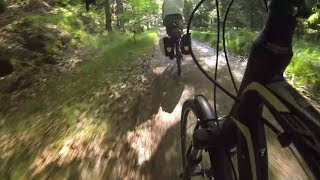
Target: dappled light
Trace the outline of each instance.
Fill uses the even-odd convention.
[[[30,168],[33,172],[33,176],[37,174],[44,170],[49,164],[54,163],[58,166],[62,166],[71,162],[76,159],[78,159],[82,161],[86,158],[90,158],[101,155],[104,151],[105,147],[102,148],[101,145],[103,138],[105,134],[102,132],[97,134],[97,126],[92,123],[94,119],[86,117],[83,114],[79,119],[77,124],[73,127],[67,130],[68,134],[67,136],[53,143],[47,145],[47,146],[43,151],[39,153],[38,157],[32,163]],[[100,124],[100,128],[102,128]],[[99,164],[96,165],[99,166]]]
[[[215,50],[211,48],[208,44],[196,42],[192,44],[194,44],[196,48],[196,50],[198,54],[197,58],[199,58],[201,65],[206,71],[213,72],[216,64],[216,54]],[[246,65],[247,61],[242,61],[243,57],[239,56],[232,56],[229,60],[230,66],[231,64],[231,69],[234,76],[238,81],[241,81]],[[227,62],[226,64],[225,55],[223,52],[219,52],[218,60],[219,59],[218,73],[225,74],[229,74],[227,73],[222,73],[220,72],[222,68],[226,68]]]
[[[179,74],[176,56],[173,60],[161,53],[162,37],[168,37],[161,12],[162,1],[158,0],[90,0],[86,1],[58,0],[0,0],[0,179],[65,179],[148,180],[177,180],[183,171],[181,152],[181,112],[183,104],[186,100],[200,94],[205,96],[213,109],[215,101],[218,116],[228,115],[235,101],[219,89],[215,97],[213,91],[214,86],[198,68],[189,55],[183,55],[181,62],[181,74]],[[319,7],[314,7],[311,18],[298,21],[296,33],[293,59],[285,73],[285,78],[300,91],[319,109],[319,54]],[[231,9],[225,34],[228,57],[235,83],[239,87],[244,74],[252,41],[262,27],[266,18],[264,6],[255,1],[249,2],[237,1]],[[217,53],[219,58],[217,82],[236,96],[221,44],[219,51],[215,50],[217,33],[216,22],[221,22],[217,19],[215,1],[206,1],[196,14],[192,23],[192,48],[201,66],[214,79]],[[276,135],[266,126],[266,136],[268,143],[269,169],[270,179],[310,179],[305,172],[304,165],[297,161],[290,149],[281,148]],[[185,25],[197,1],[185,0],[183,15]],[[179,14],[178,22],[173,23],[178,33],[187,31],[181,26],[183,19]],[[226,13],[227,1],[220,1],[221,14]],[[268,111],[264,109],[264,115],[280,128]]]
[[[157,178],[176,179],[181,171],[181,161],[179,136],[180,114],[182,105],[185,100],[192,97],[196,94],[203,94],[213,103],[211,85],[197,69],[190,58],[186,58],[183,62],[183,71],[181,79],[177,79],[176,74],[175,62],[164,58],[159,53],[151,60],[164,59],[159,63],[153,63],[149,70],[155,77],[144,74],[131,75],[131,84],[123,82],[103,82],[99,88],[93,89],[82,96],[82,103],[72,98],[64,104],[46,110],[54,113],[45,113],[41,116],[30,115],[29,119],[37,119],[38,124],[33,124],[29,131],[24,130],[18,133],[12,133],[2,134],[0,146],[1,150],[1,159],[12,159],[19,151],[32,153],[32,156],[28,158],[28,164],[21,175],[33,177],[55,177],[63,180],[71,175],[85,179],[112,179],[116,177],[122,179],[153,179]],[[282,152],[282,161],[278,161],[278,146],[271,142],[269,146],[270,156],[270,168],[282,177],[290,177],[290,172],[301,171],[298,165],[288,171],[276,170],[283,168],[289,169],[283,163],[292,165],[297,162],[290,156],[290,152]],[[214,65],[214,51],[207,46],[198,42],[194,42],[201,63],[212,76]],[[232,103],[222,92],[218,92],[218,111],[224,113],[228,113]],[[238,58],[231,58],[232,66],[235,70],[237,83],[241,80],[244,68],[245,62],[238,62]],[[228,78],[225,63],[221,63],[219,68],[221,75],[218,81],[225,82]],[[43,143],[35,138],[39,136],[52,136],[51,140]],[[56,117],[48,124],[42,122],[42,117],[49,119]],[[140,83],[149,84],[149,89],[134,85]],[[143,96],[137,96],[138,92],[144,92]],[[26,148],[21,149],[21,145],[27,145]],[[227,89],[232,90],[232,86],[228,85]],[[34,152],[32,152],[32,146],[36,147]],[[74,92],[75,96],[82,91]],[[59,131],[58,127],[66,127]],[[64,87],[66,93],[69,87]],[[7,119],[1,121],[7,123]],[[223,61],[223,55],[220,56]]]
[[[143,124],[137,127],[134,132],[130,132],[127,136],[127,141],[130,145],[136,152],[138,155],[138,164],[141,165],[146,161],[150,161],[150,158],[157,148],[160,141],[168,129],[175,124],[179,122],[181,110],[183,102],[189,98],[193,98],[194,89],[190,87],[185,87],[184,91],[183,91],[179,101],[172,112],[167,112],[163,111],[160,105],[159,112],[154,116],[153,120],[150,120]]]
[[[171,127],[179,122],[182,103],[188,98],[192,97],[193,93],[193,88],[186,86],[181,95],[180,99],[175,106],[174,110],[171,112],[167,112],[163,111],[161,106],[159,107],[158,112],[153,115],[152,118],[146,121],[142,124],[137,127],[132,131],[128,132],[123,138],[119,139],[119,144],[117,144],[114,151],[109,152],[108,157],[111,158],[109,169],[114,169],[110,172],[114,172],[113,176],[121,178],[140,178],[144,176],[148,177],[148,175],[143,175],[139,170],[145,163],[151,160],[151,158],[158,149],[160,143],[163,139],[163,137]],[[176,152],[179,150],[175,149],[173,150]],[[160,173],[161,169],[160,171],[155,173]],[[152,171],[147,173],[153,173]],[[124,140],[126,142],[121,142]]]

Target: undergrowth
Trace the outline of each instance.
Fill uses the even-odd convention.
[[[74,50],[84,48],[88,50],[88,51],[97,49],[102,45],[109,41],[112,37],[108,35],[104,28],[103,15],[103,11],[86,12],[82,6],[74,6],[68,5],[64,7],[56,7],[49,12],[44,12],[28,13],[24,16],[13,21],[2,28],[4,32],[6,32],[15,38],[17,43],[21,44],[24,49],[20,49],[17,53],[10,53],[10,49],[7,48],[6,56],[11,58],[11,61],[17,59],[19,65],[19,60],[26,58],[26,53],[29,57],[30,61],[38,66],[43,63],[56,64],[62,61],[65,61],[63,53],[67,52],[67,50]],[[29,54],[25,52],[29,50]]]
[[[100,47],[103,50],[99,53],[98,57],[84,64],[74,73],[59,80],[53,80],[49,82],[46,89],[40,99],[39,98],[35,101],[24,105],[21,110],[21,117],[28,117],[33,116],[39,112],[46,111],[46,107],[53,107],[51,106],[62,104],[72,97],[80,97],[92,91],[105,82],[109,81],[115,83],[122,79],[123,72],[118,70],[122,68],[126,69],[128,67],[135,67],[139,61],[135,60],[138,58],[151,56],[153,44],[157,36],[157,34],[153,32],[147,32],[137,36],[137,43],[134,44],[130,36],[123,36],[116,41],[113,42]]]
[[[133,81],[138,78],[130,75],[130,71],[139,71],[138,65],[143,60],[148,59],[151,55],[157,34],[153,31],[140,34],[135,38],[138,42],[134,43],[130,35],[106,32],[104,24],[103,13],[98,11],[88,13],[79,6],[75,7],[67,5],[63,7],[58,7],[47,13],[28,14],[3,27],[6,32],[15,35],[18,41],[27,50],[24,52],[33,52],[37,54],[52,56],[59,54],[66,49],[91,51],[94,55],[90,59],[77,66],[76,70],[61,76],[48,78],[42,90],[38,91],[37,96],[26,100],[11,112],[4,111],[0,115],[0,177],[7,179],[20,179],[33,177],[37,174],[44,178],[54,170],[60,177],[56,179],[63,179],[67,167],[58,163],[62,150],[70,142],[83,142],[84,146],[91,143],[99,144],[93,140],[108,138],[117,130],[113,125],[123,122],[122,113],[116,114],[120,122],[107,113],[113,109],[105,109],[121,105],[111,106],[110,96],[119,95],[120,90],[117,85]],[[38,159],[46,159],[46,156],[50,156],[51,163],[42,162],[37,165]],[[14,63],[18,64],[23,58],[15,56]],[[38,165],[43,165],[45,169],[41,169],[37,172]],[[77,156],[73,157],[69,152],[63,152],[76,160]],[[75,169],[70,165],[71,170]],[[88,152],[84,149],[83,153]]]
[[[97,110],[102,111],[103,107],[109,107],[105,104],[112,102],[109,97],[113,94],[118,94],[121,89],[114,89],[118,92],[113,92],[109,89],[114,84],[126,83],[135,80],[135,76],[127,76],[126,72],[130,67],[133,71],[138,70],[138,63],[151,56],[153,46],[157,37],[157,33],[153,32],[148,32],[137,35],[137,43],[134,43],[130,36],[124,36],[101,47],[98,57],[80,66],[78,70],[72,74],[66,75],[62,79],[49,81],[47,86],[43,92],[35,99],[27,102],[19,108],[19,112],[9,115],[0,117],[0,123],[2,127],[0,130],[0,135],[3,135],[5,144],[12,141],[10,139],[15,139],[10,150],[13,154],[2,157],[2,165],[0,165],[0,176],[11,178],[31,177],[35,170],[31,168],[36,160],[42,157],[41,153],[46,151],[47,147],[53,147],[51,153],[58,154],[60,149],[64,147],[66,142],[71,141],[85,141],[85,143],[90,143],[98,136],[104,136],[105,139],[113,139],[117,129],[114,126],[124,121],[119,117],[120,122],[109,114],[97,115]],[[51,170],[49,165],[46,170],[40,171],[46,175]],[[21,152],[29,155],[21,157],[15,155]],[[85,126],[79,130],[80,119]],[[24,148],[20,148],[23,143],[28,143]],[[21,139],[16,139],[14,135],[18,135]],[[6,148],[0,152],[7,153]],[[20,165],[15,168],[14,164]],[[91,101],[93,97],[96,101]],[[107,112],[112,109],[106,109]],[[116,116],[120,117],[121,113]]]

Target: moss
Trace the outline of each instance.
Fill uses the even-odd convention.
[[[7,25],[2,29],[8,32],[14,32],[14,24],[9,24]]]

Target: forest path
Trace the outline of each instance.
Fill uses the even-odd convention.
[[[213,96],[212,85],[197,68],[190,57],[186,56],[182,63],[182,73],[180,79],[177,75],[176,63],[161,54],[158,43],[154,46],[152,59],[149,59],[157,33],[145,34],[148,41],[139,38],[133,49],[131,40],[125,41],[114,48],[101,47],[101,54],[97,53],[98,58],[83,65],[76,72],[48,80],[48,84],[37,94],[30,93],[30,89],[25,90],[27,97],[16,98],[15,94],[5,94],[8,100],[0,105],[0,179],[111,179],[150,179],[155,180],[169,179],[176,180],[181,172],[180,127],[180,115],[183,102],[197,94],[204,94],[213,105]],[[267,129],[268,136],[269,166],[273,176],[282,179],[308,179],[304,174],[289,150],[281,149],[274,135]],[[215,67],[215,50],[206,44],[194,41],[193,48],[203,67],[212,77]],[[240,82],[246,65],[246,61],[240,62],[241,56],[229,55],[230,62],[237,84]],[[219,57],[219,75],[218,81],[227,89],[234,93],[222,53]],[[217,106],[219,115],[228,113],[232,105],[232,100],[218,90],[217,95]],[[164,36],[163,28],[160,36]],[[23,101],[15,101],[15,98]],[[18,90],[16,94],[22,93]]]
[[[121,179],[173,179],[177,179],[182,170],[181,166],[180,129],[180,117],[183,102],[197,94],[201,94],[207,97],[211,105],[213,105],[213,86],[207,79],[198,69],[190,57],[185,56],[182,65],[182,73],[180,79],[177,75],[177,66],[175,62],[162,55],[157,43],[151,64],[152,70],[157,77],[154,84],[153,96],[159,109],[151,119],[140,125],[130,132],[125,136],[126,148],[121,144],[115,151],[119,153],[112,166],[113,172],[109,176],[112,180],[115,176]],[[268,140],[268,146],[270,174],[270,179],[308,179],[296,160],[288,149],[282,149],[271,130],[267,128]],[[216,54],[215,50],[206,44],[197,41],[193,41],[193,48],[201,64],[210,75],[214,78],[215,58]],[[219,54],[218,81],[229,91],[234,92],[233,88],[226,65],[224,55]],[[242,57],[230,55],[229,60],[237,85],[240,83],[246,66],[246,61],[241,62]],[[233,100],[218,90],[217,95],[217,109],[220,115],[224,115],[229,112],[233,102]],[[162,29],[161,38],[165,35]],[[132,161],[132,157],[135,157],[135,161]]]

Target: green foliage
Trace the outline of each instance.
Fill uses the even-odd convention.
[[[238,0],[234,1],[233,5],[230,10],[228,16],[227,26],[231,27],[242,28],[247,28],[253,30],[257,30],[261,28],[266,18],[266,10],[263,3],[261,1],[249,0]],[[220,24],[224,19],[230,1],[219,1],[219,6],[220,18],[218,21],[217,14],[216,6],[214,1],[205,1],[202,6],[201,5],[194,17],[193,22],[193,26],[197,28],[213,28],[219,20]],[[191,7],[196,5],[200,1],[196,1],[187,0],[185,3],[185,8],[186,8],[184,13],[187,20],[191,13]]]
[[[134,57],[135,57],[134,54],[141,54],[149,52],[149,50],[152,51],[153,44],[157,38],[157,34],[154,32],[146,32],[136,36],[137,43],[135,43],[133,47],[132,45],[132,41],[126,36],[120,36],[118,35],[117,39],[112,40],[118,43],[108,44],[104,46],[108,51],[103,52],[103,56],[100,60],[90,63],[85,66],[83,66],[82,72],[85,73],[96,73],[98,72],[103,73],[105,65],[106,66],[114,66],[134,64],[137,62],[133,61],[128,61],[130,58],[131,60],[130,55]],[[122,57],[122,54],[123,56],[125,51],[126,57]],[[121,53],[121,57],[119,57],[120,55]],[[149,45],[150,47],[146,46]]]
[[[226,46],[228,51],[242,55],[248,55],[251,46],[252,40],[255,37],[256,33],[254,33],[245,29],[236,29],[230,30],[229,28],[226,32]],[[212,47],[216,47],[216,38],[217,36],[215,32],[205,32],[193,31],[192,33],[192,37],[201,41],[205,42],[209,42],[209,43]],[[221,51],[223,47],[221,42],[219,47]]]
[[[297,87],[305,86],[315,95],[319,96],[320,90],[320,46],[316,43],[308,42],[301,40],[295,40],[293,48],[294,50],[294,55],[292,60],[286,70],[285,75],[289,82]],[[248,56],[250,49],[252,41],[257,33],[244,29],[234,29],[226,31],[226,43],[227,51],[230,52]],[[199,40],[204,42],[208,42],[212,47],[216,47],[216,33],[206,32],[192,31],[192,37]],[[220,44],[220,50],[222,50],[222,44]]]
[[[98,57],[80,67],[79,71],[63,76],[63,79],[58,79],[49,80],[45,91],[37,95],[36,99],[27,101],[19,108],[19,113],[15,113],[9,114],[7,120],[0,114],[0,123],[1,127],[0,136],[6,138],[2,141],[10,143],[8,148],[2,148],[1,152],[7,153],[7,155],[2,157],[0,167],[0,176],[9,179],[16,179],[31,178],[36,179],[44,177],[59,177],[58,179],[65,178],[69,171],[58,171],[52,172],[52,165],[55,161],[49,164],[43,164],[46,168],[40,172],[36,172],[32,167],[34,162],[41,157],[43,152],[52,156],[59,155],[60,150],[65,146],[65,142],[84,140],[84,144],[95,140],[100,134],[102,138],[115,139],[114,131],[117,131],[115,124],[122,124],[124,118],[108,118],[106,114],[99,115],[102,105],[106,107],[112,93],[109,89],[111,85],[116,85],[125,77],[127,82],[131,80],[124,71],[119,70],[119,63],[123,69],[139,63],[139,59],[150,57],[152,52],[153,46],[157,37],[157,33],[149,32],[137,35],[137,43],[133,47],[130,37],[116,35],[111,39],[100,38],[98,43],[101,45],[99,51],[97,51]],[[81,167],[78,165],[74,167],[67,164],[63,166],[59,164],[57,169],[75,169]],[[133,70],[138,70],[138,68],[133,68]],[[127,129],[123,130],[122,125],[123,134]],[[136,79],[135,75],[132,79]]]
[[[311,16],[308,19],[304,20],[300,20],[298,21],[298,25],[296,31],[296,33],[297,37],[305,40],[318,42],[320,39],[320,9],[318,8],[313,8],[313,12]]]
[[[126,29],[135,34],[141,32],[145,31],[145,27],[149,27],[152,21],[155,21],[158,16],[159,9],[160,7],[157,1],[151,0],[125,0],[126,5],[124,11],[120,16],[123,17],[126,22]]]
[[[307,21],[312,24],[319,25],[320,23],[320,9],[316,9],[314,13],[309,17]]]
[[[99,29],[94,31],[97,32],[101,32],[103,21],[101,17],[102,17],[102,12],[98,11],[99,12],[90,12],[88,13],[83,10],[81,6],[74,6],[68,5],[65,7],[58,7],[54,9],[51,13],[45,14],[35,14],[28,16],[27,16],[22,19],[23,25],[34,25],[35,28],[43,28],[47,25],[55,25],[64,30],[69,31],[86,30],[90,31],[89,30],[87,26],[93,26],[92,28]]]
[[[294,56],[291,63],[286,70],[286,75],[290,82],[296,86],[305,86],[314,94],[319,95],[320,91],[320,83],[319,79],[320,69],[320,51],[319,47],[320,35],[320,7],[313,7],[311,16],[307,19],[299,19],[296,30],[296,36],[297,40],[294,44]],[[249,52],[253,38],[256,36],[256,31],[260,30],[266,19],[266,10],[264,5],[261,1],[247,0],[240,0],[235,1],[229,12],[228,20],[226,24],[227,28],[226,33],[226,41],[227,51],[247,56]],[[207,1],[206,4],[199,8],[199,12],[195,15],[193,23],[194,28],[203,32],[194,31],[192,35],[196,39],[207,42],[214,47],[216,46],[216,32],[205,32],[209,29],[212,30],[216,28],[216,24],[218,21],[215,12],[217,8],[208,2]],[[227,1],[222,1],[219,3],[220,13],[220,23],[221,23],[226,12],[229,2]],[[191,1],[187,0],[185,4],[190,15],[190,3],[194,5],[200,1]],[[220,50],[222,50],[222,44],[220,44]]]
[[[320,48],[317,44],[300,40],[296,40],[294,43],[294,55],[292,60],[286,71],[286,76],[289,81],[290,82],[297,87],[305,86],[308,89],[315,95],[319,96],[320,90]]]
[[[217,22],[216,21],[215,12],[216,12],[215,7],[213,3],[215,3],[212,1],[205,1],[203,6],[200,7],[198,13],[196,13],[192,22],[192,25],[198,28],[207,28],[213,25],[213,21]]]
[[[43,64],[56,64],[66,60],[62,55],[80,47],[85,47],[89,50],[96,49],[100,46],[98,39],[106,39],[107,33],[104,29],[104,12],[98,10],[87,13],[80,4],[76,6],[68,5],[64,7],[58,7],[52,8],[50,12],[43,12],[40,10],[36,12],[30,13],[6,25],[3,29],[13,37],[16,38],[16,43],[21,44],[24,49],[14,53],[9,52],[13,50],[7,48],[3,49],[6,52],[0,52],[1,54],[6,56],[8,60],[16,59],[14,67],[20,67],[21,63],[21,59],[30,59],[29,63],[39,67]]]
[[[48,4],[49,3],[56,6],[61,6],[63,7],[68,5],[69,4],[75,5],[80,4],[84,1],[80,0],[48,0]]]
[[[72,77],[68,77],[58,82],[51,82],[49,86],[50,92],[49,94],[55,94],[58,96],[60,89],[63,88],[65,93],[61,98],[62,102],[65,98],[72,97],[79,97],[86,93],[89,89],[94,88],[98,85],[105,81],[111,81],[118,80],[121,76],[121,72],[116,71],[116,69],[122,66],[126,67],[130,66],[134,66],[138,62],[133,60],[138,56],[147,55],[149,56],[152,51],[153,45],[157,37],[157,33],[153,32],[146,32],[141,34],[137,35],[137,43],[133,45],[132,40],[127,36],[118,34],[114,34],[112,39],[102,38],[95,40],[99,42],[93,42],[99,44],[99,47],[102,51],[99,52],[98,57],[94,59],[80,67],[78,71]],[[106,69],[110,66],[111,71]]]
[[[50,56],[57,55],[63,48],[74,47],[78,47],[81,43],[83,45],[90,44],[89,48],[97,48],[98,45],[95,39],[105,35],[103,21],[101,17],[101,12],[98,11],[94,13],[92,12],[87,13],[82,10],[80,6],[72,6],[68,5],[64,8],[60,7],[56,8],[49,14],[35,14],[26,16],[19,21],[15,23],[7,25],[4,29],[10,32],[17,33],[27,41],[24,43],[26,48],[34,51],[38,51]],[[47,56],[42,60],[47,61]],[[90,34],[95,33],[95,36]],[[49,62],[51,61],[49,57]]]

